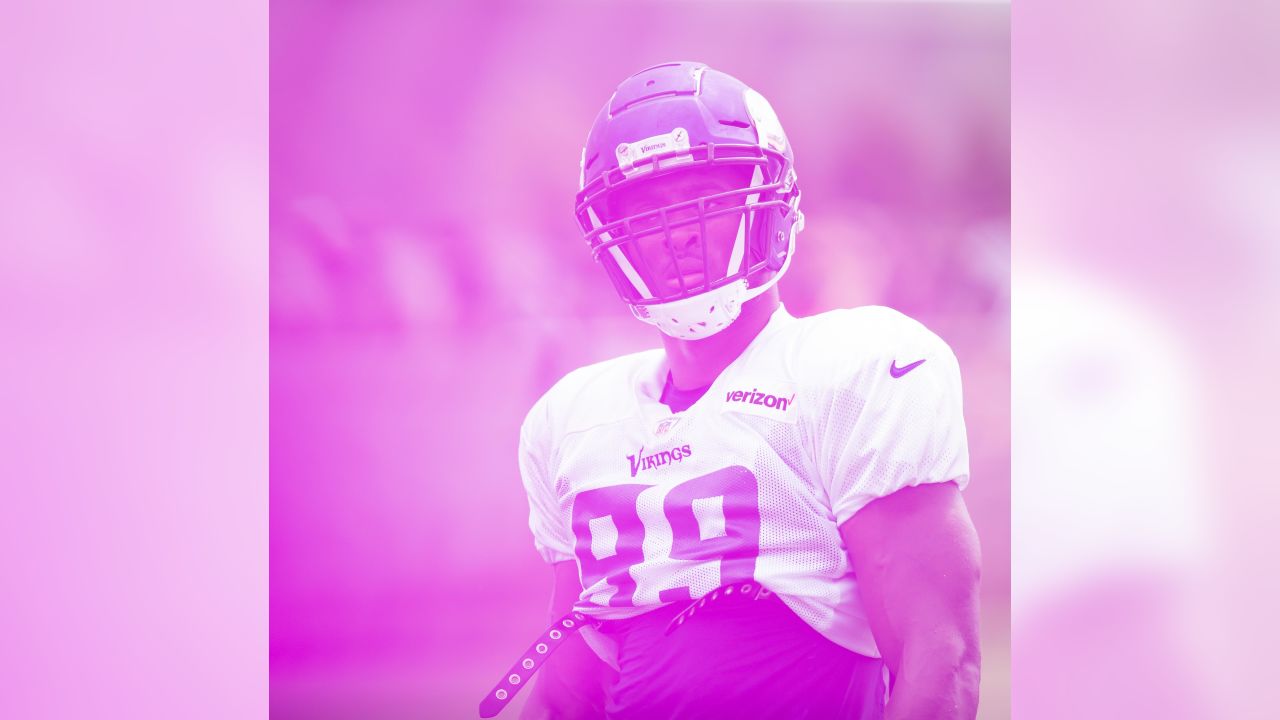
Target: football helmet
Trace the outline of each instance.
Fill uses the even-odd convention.
[[[740,314],[742,304],[771,288],[788,269],[803,219],[791,145],[766,98],[737,79],[697,62],[673,62],[648,67],[623,81],[595,119],[582,152],[576,218],[597,261],[603,265],[620,296],[636,317],[679,339],[705,339],[729,326]],[[695,168],[738,168],[728,175],[743,178],[739,186],[727,191],[698,195],[622,217],[617,198],[639,184]],[[707,223],[713,220],[723,227],[724,218],[737,219],[736,239],[722,268],[709,266]],[[698,282],[686,282],[676,255],[676,234],[700,237],[701,264]],[[639,244],[643,240],[651,245],[660,239],[669,257],[656,264]],[[665,268],[674,278],[655,273]]]

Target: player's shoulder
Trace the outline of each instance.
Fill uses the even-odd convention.
[[[793,325],[791,342],[812,351],[837,350],[862,354],[878,354],[883,352],[914,351],[929,352],[950,351],[945,341],[919,321],[895,309],[883,306],[862,306],[833,310],[797,319]]]
[[[895,371],[916,361],[932,359],[934,364],[955,365],[955,357],[950,347],[941,337],[917,320],[895,309],[883,306],[861,306],[834,310],[796,319],[777,340],[790,357],[792,367],[803,377],[835,379],[864,372]]]
[[[625,355],[586,365],[568,372],[551,386],[534,404],[525,419],[526,429],[539,424],[554,434],[561,434],[575,430],[611,422],[626,416],[634,407],[633,389],[639,377],[661,359],[661,349],[655,349]]]

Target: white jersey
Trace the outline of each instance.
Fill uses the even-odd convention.
[[[661,349],[621,357],[570,372],[535,404],[522,426],[519,455],[522,478],[531,506],[530,524],[538,551],[548,563],[576,560],[584,589],[575,607],[580,612],[603,619],[631,617],[662,605],[700,597],[721,585],[754,580],[774,592],[800,617],[835,643],[863,655],[879,657],[838,527],[871,501],[908,486],[952,480],[965,487],[969,472],[958,363],[948,345],[921,324],[891,309],[872,306],[795,319],[780,307],[767,326],[691,407],[677,415],[659,401],[669,369]]]

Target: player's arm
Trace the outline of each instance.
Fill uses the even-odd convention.
[[[955,482],[944,482],[904,488],[868,504],[840,526],[876,642],[894,678],[886,710],[886,720],[926,719],[971,719],[976,716],[980,670],[978,623],[979,546],[974,528]]]
[[[605,688],[613,672],[586,644],[580,633],[572,633],[537,673],[535,683],[520,720],[588,720],[604,717]],[[570,612],[582,590],[576,565],[573,561],[553,563],[554,583],[549,623]]]

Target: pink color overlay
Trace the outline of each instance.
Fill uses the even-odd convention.
[[[826,3],[681,4],[684,16],[663,17],[673,5],[322,3],[272,3],[273,178],[289,194],[272,198],[275,431],[273,686],[278,717],[474,717],[474,689],[492,683],[544,617],[546,579],[524,533],[506,442],[529,399],[564,367],[653,342],[613,301],[562,220],[581,133],[611,84],[654,57],[695,57],[732,70],[768,93],[797,142],[813,221],[784,292],[796,313],[861,302],[889,302],[929,321],[961,351],[976,451],[970,498],[987,550],[983,717],[1009,717],[1007,627],[993,607],[1007,592],[1008,498],[998,493],[1008,402],[971,403],[1006,391],[1008,348],[961,322],[1003,287],[966,267],[998,266],[1007,254],[951,251],[950,223],[1000,181],[1008,131],[966,143],[948,139],[968,125],[1001,127],[1009,62],[971,9],[929,3],[886,11]],[[0,717],[250,718],[267,716],[267,6],[236,1],[202,5],[135,0],[100,5],[53,1],[0,7],[4,111],[0,113],[0,325],[3,329],[0,537]],[[1275,564],[1276,309],[1280,304],[1277,10],[1273,2],[1017,4],[1013,27],[1014,613],[1018,718],[1271,718],[1280,704],[1273,668],[1280,632]],[[954,174],[979,159],[989,172]],[[1004,68],[981,68],[989,50]]]
[[[556,3],[508,7],[280,2],[272,13],[271,371],[271,677],[273,717],[474,717],[476,704],[545,622],[552,574],[534,551],[515,455],[518,426],[534,399],[574,367],[659,344],[656,331],[632,318],[585,243],[573,213],[581,148],[595,114],[624,76],[669,58],[699,60],[737,76],[771,100],[794,146],[808,224],[780,293],[797,316],[862,304],[887,304],[922,320],[953,345],[964,373],[973,480],[965,494],[984,544],[984,716],[1008,715],[1009,338],[1008,9],[1003,6],[879,6],[781,3],[650,5]],[[619,554],[641,540],[619,526]],[[749,522],[752,508],[735,506],[729,520]],[[644,19],[645,32],[620,31]]]
[[[244,0],[195,5],[133,0],[107,4],[53,2],[0,5],[0,277],[0,718],[100,718],[220,720],[262,716],[268,696],[267,147],[267,8]]]
[[[1013,539],[1014,717],[1046,718],[1262,718],[1275,716],[1280,694],[1274,671],[1280,626],[1276,621],[1275,509],[1280,503],[1275,467],[1280,272],[1280,61],[1275,53],[1280,10],[1274,3],[1178,3],[1161,5],[1088,2],[1036,10],[1015,4],[1014,65]]]

